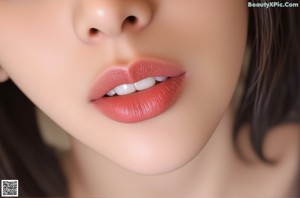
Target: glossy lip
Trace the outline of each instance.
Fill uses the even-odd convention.
[[[184,83],[185,73],[178,65],[165,61],[157,59],[151,59],[139,59],[130,64],[126,67],[114,66],[105,71],[97,78],[93,87],[92,88],[90,96],[90,102],[104,115],[116,121],[127,123],[139,122],[159,115],[165,111],[173,105],[181,92]],[[157,76],[163,76],[170,77],[165,81],[145,90],[122,96],[104,97],[108,92],[117,86],[124,84],[129,84],[134,83],[148,77],[155,77]]]

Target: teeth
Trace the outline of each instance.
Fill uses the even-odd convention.
[[[135,89],[138,90],[144,90],[148,88],[153,87],[155,84],[156,83],[155,78],[151,77],[149,78],[147,78],[140,81],[136,83],[134,83]]]
[[[166,77],[151,77],[144,79],[133,84],[124,84],[116,87],[110,91],[105,95],[110,96],[114,96],[115,94],[120,95],[127,95],[135,92],[138,91],[144,90],[153,87],[156,83],[156,81],[161,82],[165,81],[168,78]]]
[[[110,91],[107,93],[108,96],[112,96],[116,94],[116,93],[114,89]]]
[[[121,85],[115,88],[114,91],[119,95],[126,95],[132,93],[134,93],[136,90],[134,85],[132,84],[123,84],[125,85]]]
[[[168,78],[166,77],[155,77],[155,80],[159,82],[162,82],[166,80]]]

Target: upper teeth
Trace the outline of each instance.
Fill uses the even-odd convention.
[[[114,96],[115,94],[120,95],[127,95],[133,93],[137,91],[144,90],[154,86],[156,83],[156,81],[161,82],[165,81],[168,78],[166,77],[151,77],[147,78],[132,84],[124,84],[116,87],[107,93],[106,95],[110,96]]]

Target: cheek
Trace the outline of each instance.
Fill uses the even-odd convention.
[[[31,1],[26,3],[18,2],[10,2],[6,3],[0,2],[0,25],[1,29],[0,34],[0,63],[7,72],[12,80],[18,85],[31,100],[38,105],[56,106],[61,103],[56,101],[64,101],[62,96],[67,90],[74,95],[67,97],[78,98],[79,95],[78,90],[76,96],[75,87],[81,91],[83,84],[76,80],[80,78],[85,68],[83,66],[84,59],[75,60],[74,50],[74,35],[69,21],[67,7],[54,1],[46,1],[40,4],[36,2]],[[55,9],[55,15],[52,14]]]
[[[247,36],[247,26],[248,14],[246,5],[243,1],[227,0],[220,2],[212,2],[210,1],[204,4],[202,12],[202,17],[199,22],[198,41],[195,41],[198,47],[197,51],[195,48],[188,52],[187,61],[192,60],[189,65],[189,66],[193,72],[190,72],[191,86],[195,89],[198,96],[202,98],[205,103],[216,109],[222,109],[227,108],[236,86],[240,73],[243,64],[243,60],[246,46]]]
[[[214,120],[214,125],[218,124],[216,118],[220,118],[223,113],[227,109],[234,92],[242,66],[247,39],[248,13],[245,1],[227,0],[217,2],[213,1],[198,1],[190,0],[189,3],[181,1],[182,5],[175,4],[177,12],[183,14],[166,16],[171,23],[165,23],[167,27],[161,29],[162,32],[173,32],[168,34],[167,43],[171,43],[170,47],[163,48],[171,51],[173,57],[180,57],[188,71],[188,76],[187,87],[185,91],[185,96],[187,101],[186,106],[188,110],[187,116],[191,117],[195,116],[199,118],[199,122],[203,121]]]

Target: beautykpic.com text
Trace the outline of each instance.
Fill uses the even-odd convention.
[[[299,7],[299,3],[283,2],[279,2],[280,1],[276,2],[264,2],[258,3],[248,2],[248,7],[259,8],[272,8],[276,7],[289,8],[297,8]]]

